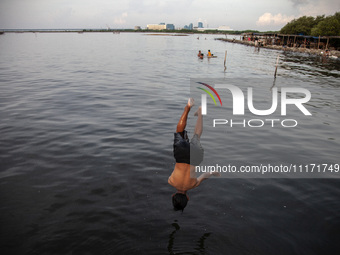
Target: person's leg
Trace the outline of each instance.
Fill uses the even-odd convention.
[[[200,138],[203,131],[203,118],[201,109],[201,105],[196,112],[195,115],[196,116],[198,117],[196,123],[195,130],[194,134],[197,134],[198,136],[198,138]]]
[[[184,109],[184,111],[177,125],[176,132],[182,133],[185,129],[187,122],[187,120],[188,114],[191,108],[194,104],[194,100],[191,98],[189,98],[188,102]]]

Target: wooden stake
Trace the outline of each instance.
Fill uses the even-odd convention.
[[[276,65],[274,74],[274,78],[276,78],[278,65],[280,56],[280,53],[277,57]]]
[[[225,52],[224,65],[224,71],[226,71],[226,61],[227,53],[227,49]]]

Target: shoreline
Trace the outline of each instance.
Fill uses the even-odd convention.
[[[291,47],[275,45],[262,45],[264,46],[260,46],[260,48],[263,48],[275,50],[279,50],[293,52],[305,53],[309,54],[314,55],[324,56],[324,53],[325,49],[314,49]],[[214,39],[217,40],[233,43],[242,44],[247,46],[251,46],[255,47],[255,43],[251,41],[244,41],[235,39],[219,38]],[[340,51],[334,50],[329,50],[330,56],[328,57],[339,58],[340,58]]]
[[[177,34],[194,34],[203,35],[207,34],[224,35],[228,34],[229,35],[240,35],[244,33],[251,32],[260,32],[253,30],[222,31],[214,30],[206,30],[202,31],[181,29],[179,30],[162,30],[132,29],[102,29],[104,28],[96,29],[97,28],[91,29],[83,29],[79,28],[69,29],[4,29],[0,29],[0,34],[9,33],[99,33],[97,32],[104,33],[143,33],[154,33]]]
[[[77,33],[81,34],[86,33],[112,33],[116,34],[123,33],[144,33],[147,35],[153,35],[176,36],[186,36],[190,34],[199,34],[197,35],[212,34],[239,35],[239,33],[232,34],[224,33],[220,33],[216,31],[212,30],[208,30],[204,32],[192,31],[166,31],[144,30],[122,29],[0,29],[0,35],[3,35],[7,33]],[[325,56],[324,53],[325,49],[312,49],[300,47],[292,47],[277,45],[262,45],[261,48],[293,52],[303,53],[320,56]],[[217,40],[233,43],[242,44],[247,46],[251,46],[255,47],[255,42],[251,41],[246,41],[234,39],[222,38],[214,38]],[[334,50],[329,50],[329,57],[335,59],[340,58],[340,51]]]

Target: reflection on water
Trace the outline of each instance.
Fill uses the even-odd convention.
[[[190,193],[190,202],[183,214],[172,211],[171,194],[175,191],[166,181],[174,166],[172,151],[173,132],[190,92],[189,78],[244,78],[257,81],[264,79],[268,82],[262,88],[259,82],[254,90],[262,101],[269,95],[271,86],[291,85],[288,81],[311,90],[312,98],[308,106],[315,119],[304,122],[304,126],[291,132],[284,129],[253,133],[242,130],[225,130],[217,142],[210,140],[208,129],[203,132],[202,143],[205,148],[225,151],[222,159],[225,164],[233,159],[270,159],[278,162],[316,159],[324,161],[338,161],[339,135],[339,61],[329,60],[323,62],[318,57],[286,52],[280,60],[277,79],[272,81],[278,51],[263,49],[254,53],[254,48],[214,40],[215,35],[206,35],[207,40],[197,40],[195,35],[176,37],[145,36],[137,33],[112,34],[108,33],[6,34],[0,37],[1,56],[0,61],[0,137],[1,251],[6,254],[255,254],[327,254],[340,249],[336,235],[340,224],[339,181],[330,179],[317,180],[255,179],[211,179]],[[196,57],[199,49],[206,53],[209,48],[218,58],[200,60]],[[189,115],[188,129],[193,130],[195,118]],[[226,49],[228,53],[226,73],[223,64]]]
[[[270,87],[270,91],[273,91],[271,90],[275,87],[276,81],[276,76],[273,81],[273,85]]]
[[[295,75],[309,76],[335,79],[340,77],[340,60],[313,55],[289,52],[285,52],[282,56],[282,64],[280,67],[290,71],[291,74]],[[291,72],[292,70],[295,72]]]
[[[193,250],[193,252],[177,250],[176,247],[176,232],[180,230],[180,228],[179,224],[175,221],[175,222],[171,224],[175,229],[169,236],[169,240],[167,248],[170,255],[179,254],[206,254],[205,245],[205,240],[212,234],[210,233],[205,233],[195,242],[191,242],[197,246]]]

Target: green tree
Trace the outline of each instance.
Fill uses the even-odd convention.
[[[279,31],[283,34],[300,34],[318,36],[340,36],[340,12],[336,12],[335,14],[327,17],[324,15],[317,16],[316,18],[309,16],[310,17],[305,16],[295,19],[288,23]]]
[[[319,21],[323,19],[323,16],[319,16],[316,18],[309,16],[310,17],[304,16],[297,19],[295,19],[290,22],[283,27],[280,32],[283,34],[299,34],[310,35],[311,33],[312,28],[314,27],[316,22],[321,22]]]
[[[333,15],[334,16],[329,16],[324,19],[321,21],[312,29],[311,34],[314,36],[340,36],[340,12],[338,12]]]

